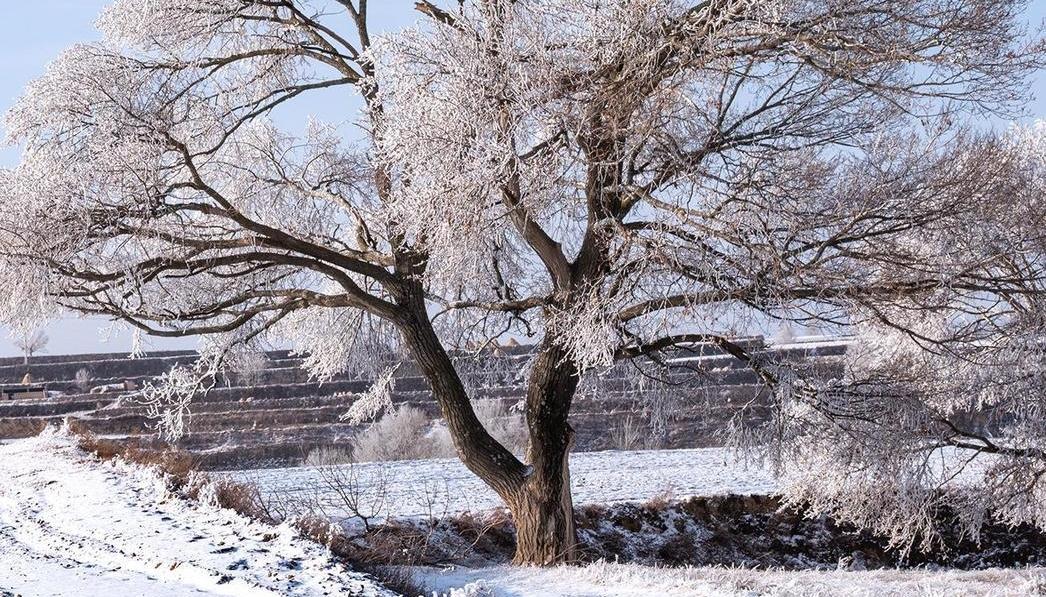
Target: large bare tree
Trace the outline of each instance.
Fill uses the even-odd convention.
[[[1009,366],[1014,384],[1042,374],[1043,213],[1041,128],[998,136],[976,122],[1019,113],[1027,79],[1042,63],[1042,46],[1024,37],[1018,0],[472,0],[441,5],[420,1],[418,27],[383,36],[371,35],[366,0],[117,0],[98,20],[104,41],[72,48],[55,61],[8,114],[9,138],[25,147],[22,163],[3,175],[0,221],[6,320],[46,319],[56,307],[113,317],[158,336],[202,335],[211,340],[196,371],[175,371],[151,391],[159,415],[175,430],[200,379],[242,361],[268,338],[293,344],[318,377],[354,371],[391,379],[376,366],[403,349],[429,382],[464,464],[500,495],[516,518],[519,562],[548,564],[577,558],[567,463],[573,432],[568,419],[580,378],[629,359],[649,366],[672,347],[710,342],[749,364],[774,391],[777,416],[748,436],[836,482],[796,479],[794,496],[871,524],[853,497],[884,477],[908,488],[920,454],[945,446],[1013,459],[1041,499],[1043,388],[992,401],[1022,430],[1003,443],[963,426],[957,399],[933,400],[928,370],[902,366],[916,358],[968,363],[973,346],[987,368],[1023,359],[1028,376]],[[482,428],[448,349],[506,333],[538,338],[527,387],[528,454],[521,461]],[[730,340],[731,331],[776,318],[891,339],[892,357],[856,363],[848,379],[819,384]],[[276,125],[289,106],[317,95],[357,120],[361,134],[315,119],[298,135]],[[352,409],[357,416],[382,405],[389,394],[377,386]],[[1010,509],[1014,519],[1044,521],[1042,502]],[[976,385],[958,389],[971,401],[988,400]],[[878,508],[899,494],[882,488]],[[867,462],[885,463],[869,476]]]

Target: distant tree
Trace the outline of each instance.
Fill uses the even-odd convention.
[[[83,394],[89,391],[91,386],[92,376],[89,370],[85,368],[81,368],[76,371],[74,378],[74,384]]]
[[[1042,44],[1023,40],[1020,0],[704,0],[474,0],[416,3],[423,20],[416,29],[372,37],[365,0],[118,0],[99,18],[103,41],[74,47],[56,60],[8,114],[9,139],[24,146],[23,161],[0,181],[3,313],[8,322],[49,316],[49,305],[117,318],[152,335],[209,337],[195,370],[176,370],[145,390],[165,425],[181,430],[191,397],[220,374],[230,356],[276,340],[297,348],[314,375],[377,374],[403,349],[428,381],[464,464],[503,498],[517,522],[517,562],[551,564],[577,557],[567,462],[574,434],[568,419],[580,378],[626,360],[650,369],[666,351],[708,342],[752,367],[775,393],[773,424],[745,436],[811,475],[795,494],[869,524],[874,512],[912,513],[934,450],[942,446],[996,456],[985,491],[966,501],[971,513],[999,504],[1015,519],[1046,525],[1042,496],[1046,418],[1041,380],[1044,229],[1042,126],[998,136],[975,130],[976,118],[1016,115],[1025,103],[1028,76],[1043,65]],[[482,427],[448,349],[485,343],[504,334],[538,338],[527,384],[528,454],[519,459]],[[835,385],[817,385],[728,338],[730,330],[770,318],[896,337],[884,355]],[[281,129],[270,115],[297,101],[321,94],[344,106],[360,97],[362,139],[353,142],[338,126],[313,119],[300,136]],[[990,405],[1013,432],[998,441],[963,423],[958,404]],[[951,395],[934,389],[939,362],[979,380]],[[1008,503],[993,492],[1007,476],[1021,481]]]
[[[23,352],[24,364],[29,366],[29,360],[33,355],[43,351],[49,342],[49,338],[43,330],[38,329],[33,331],[24,333],[15,340],[15,345]]]

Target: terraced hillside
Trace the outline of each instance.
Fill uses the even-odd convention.
[[[299,464],[312,449],[340,445],[361,429],[340,420],[357,393],[369,387],[369,380],[339,377],[320,383],[308,378],[299,358],[285,351],[269,352],[267,366],[249,379],[230,378],[195,400],[189,433],[177,442],[180,447],[198,454],[205,467],[219,469]],[[672,355],[668,384],[656,384],[628,369],[613,370],[595,382],[585,384],[576,401],[572,418],[579,450],[598,450],[618,447],[679,448],[718,445],[726,422],[743,407],[748,416],[758,417],[766,405],[765,388],[741,362],[709,345]],[[47,425],[73,419],[97,435],[154,443],[159,441],[143,406],[136,402],[135,387],[179,364],[189,364],[197,357],[193,351],[152,352],[132,360],[121,354],[34,356],[30,368],[34,380],[47,384],[49,399],[0,402],[0,439],[33,435]],[[529,346],[499,349],[479,359],[461,360],[463,373],[476,398],[500,400],[507,406],[518,404],[524,392],[522,370],[529,357]],[[796,342],[771,349],[777,358],[797,361],[823,375],[837,374],[847,343],[846,339],[822,340],[814,342]],[[436,418],[438,414],[426,383],[410,365],[397,370],[394,401],[418,407]],[[0,384],[18,383],[27,371],[20,358],[0,359]],[[761,337],[743,341],[761,347]]]

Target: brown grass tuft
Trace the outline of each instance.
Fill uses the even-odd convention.
[[[249,518],[269,524],[279,524],[268,508],[259,488],[255,484],[238,482],[224,478],[220,478],[210,482],[217,505],[221,507],[230,509]]]
[[[104,460],[110,460],[118,457],[128,462],[155,468],[165,475],[172,489],[181,489],[193,482],[198,466],[196,459],[189,453],[171,448],[156,448],[144,446],[134,440],[115,440],[98,437],[89,432],[78,431],[70,425],[70,429],[77,437],[77,444],[79,448]]]

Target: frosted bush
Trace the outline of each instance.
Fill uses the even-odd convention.
[[[501,443],[517,455],[523,455],[527,445],[527,434],[525,422],[521,413],[512,410],[503,401],[496,399],[481,399],[473,401],[473,407],[477,417],[488,432]],[[456,453],[449,430],[442,423],[437,423],[430,435],[433,442],[433,457],[450,457]]]
[[[305,466],[318,467],[345,464],[352,463],[351,453],[346,450],[334,447],[323,446],[312,450],[307,455],[303,463]]]
[[[423,459],[430,457],[434,451],[434,441],[428,436],[432,420],[418,408],[407,405],[401,405],[387,413],[351,440],[353,461],[360,462]]]

